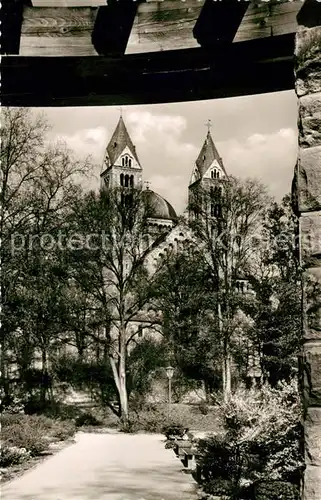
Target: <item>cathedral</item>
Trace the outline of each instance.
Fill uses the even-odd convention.
[[[101,176],[101,188],[131,187],[143,190],[143,169],[138,157],[136,150],[125,125],[123,118],[120,116],[117,126],[107,146]],[[223,162],[216,148],[209,128],[205,140],[195,163],[188,188],[188,205],[193,201],[199,188],[208,190],[216,188],[228,178]],[[177,234],[177,230],[173,231],[179,224],[177,215],[171,204],[163,197],[146,187],[144,191],[144,196],[150,208],[149,225],[153,228],[155,237],[161,233]],[[218,212],[219,207],[212,207],[212,212]],[[193,216],[190,212],[189,217]]]
[[[180,220],[171,204],[160,195],[147,187],[143,189],[143,169],[132,141],[126,127],[122,116],[120,116],[118,123],[106,149],[101,176],[101,189],[116,188],[133,188],[142,189],[143,199],[147,202],[148,210],[148,217],[149,249],[146,259],[147,268],[152,272],[153,268],[168,250],[194,242],[195,238],[184,222]],[[199,187],[209,189],[216,187],[227,179],[227,174],[222,161],[215,146],[209,129],[206,138],[194,165],[188,190],[188,200],[190,205],[196,196]],[[146,310],[131,322],[131,330],[138,332],[141,337],[147,334],[150,321]],[[187,214],[189,218],[194,216],[191,212]],[[212,211],[218,209],[212,206]]]
[[[172,205],[160,195],[147,187],[143,188],[143,168],[138,157],[136,150],[125,125],[123,118],[120,116],[117,126],[107,146],[101,176],[101,189],[116,188],[134,188],[141,189],[148,206],[149,249],[146,259],[147,268],[152,270],[167,251],[195,243],[195,237],[184,220],[178,217]],[[224,185],[228,180],[228,175],[211,135],[209,127],[203,144],[192,168],[192,172],[188,190],[188,205],[187,216],[190,220],[202,214],[219,219],[221,215],[220,197],[224,191]],[[161,323],[161,317],[155,319],[155,312],[147,307],[130,321],[129,334],[132,338],[137,340],[150,335],[155,336],[155,329],[150,328],[151,323]],[[241,278],[236,283],[237,291],[247,294],[251,293],[246,279]],[[219,193],[219,196],[210,197],[211,203],[204,202],[201,193]]]

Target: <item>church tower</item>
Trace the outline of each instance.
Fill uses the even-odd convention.
[[[195,218],[199,215],[220,216],[221,207],[219,202],[224,190],[223,186],[228,179],[228,177],[222,160],[213,141],[210,131],[210,123],[208,123],[208,131],[205,140],[195,163],[192,174],[188,190],[189,192],[188,198],[189,210],[189,214],[190,218]]]
[[[106,149],[103,168],[101,175],[102,187],[112,188],[123,187],[133,187],[138,189],[142,188],[142,168],[136,153],[136,149],[129,135],[122,117],[120,116],[118,123]]]

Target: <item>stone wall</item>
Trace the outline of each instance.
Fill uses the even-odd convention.
[[[303,500],[321,500],[321,494],[321,25],[320,18],[321,4],[314,3],[313,10],[309,9],[313,2],[307,1],[298,19],[300,25],[296,37],[296,91],[299,101],[299,154],[295,175],[294,190],[296,210],[300,218],[300,253],[303,272],[303,336],[302,359],[302,389],[305,407],[305,446],[306,468],[304,480]]]

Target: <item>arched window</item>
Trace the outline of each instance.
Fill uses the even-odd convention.
[[[134,187],[134,177],[132,174],[130,177],[130,187]]]
[[[214,207],[214,216],[216,217],[220,217],[221,215],[221,206],[218,204],[217,203]]]
[[[220,178],[220,173],[218,169],[214,168],[211,172],[211,177],[212,179],[216,179]]]
[[[132,166],[132,159],[127,155],[126,155],[122,157],[122,165],[123,167],[127,167],[131,168]]]
[[[120,175],[120,185],[123,186],[124,186],[124,175],[122,172]]]
[[[125,176],[125,187],[128,187],[129,185],[129,177],[127,173]]]

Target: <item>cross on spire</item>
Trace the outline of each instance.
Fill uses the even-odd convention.
[[[123,107],[121,106],[118,108],[120,113],[120,117],[124,116],[123,115]]]
[[[206,128],[207,126],[208,132],[209,133],[212,126],[211,119],[207,119],[209,120],[205,123]]]

